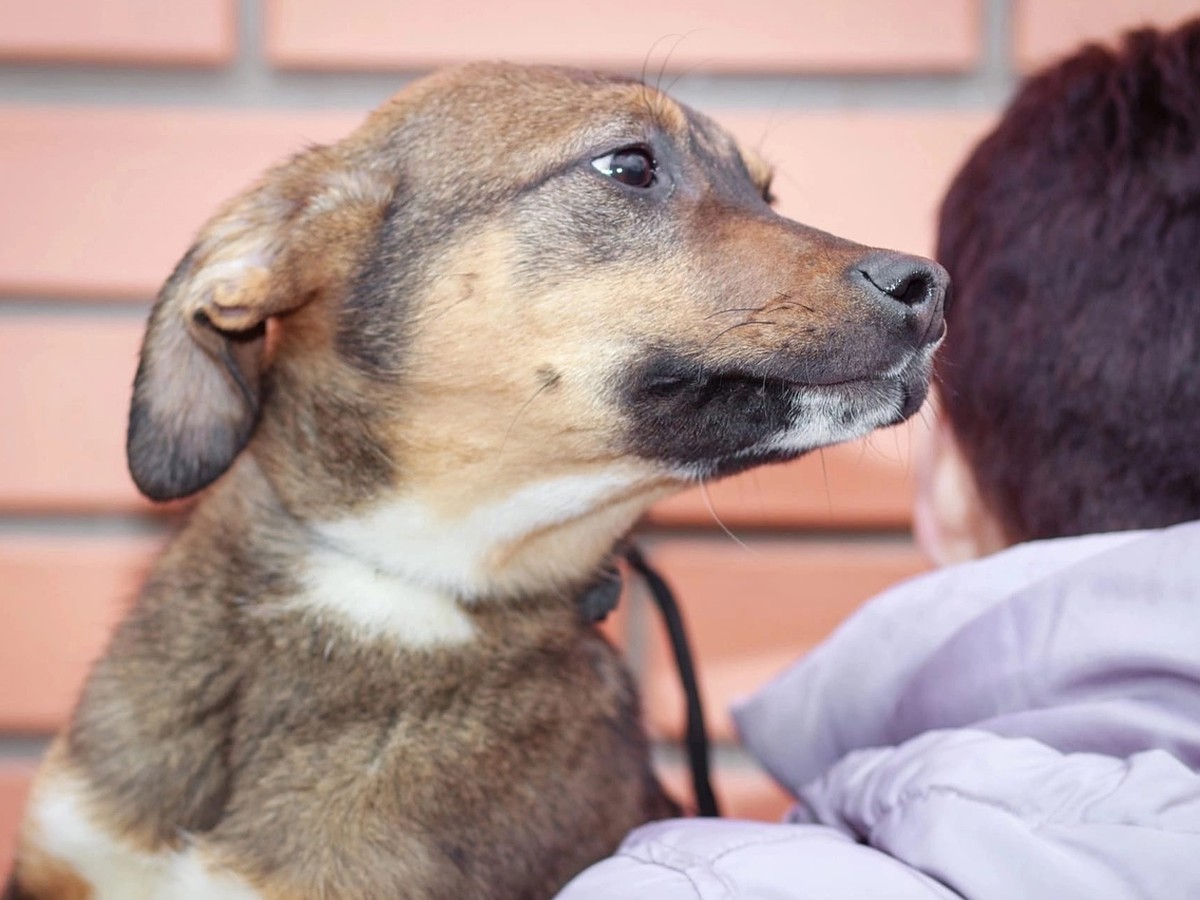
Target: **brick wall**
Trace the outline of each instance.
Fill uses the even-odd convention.
[[[0,873],[7,867],[11,836],[35,758],[67,713],[80,680],[173,520],[136,496],[126,477],[122,453],[125,410],[139,332],[150,298],[207,213],[270,162],[309,142],[336,138],[401,84],[430,67],[477,56],[572,63],[664,74],[680,98],[716,116],[779,165],[776,189],[785,213],[863,242],[929,253],[935,204],[950,172],[1005,101],[1021,72],[1086,38],[1101,38],[1141,21],[1172,23],[1197,10],[1194,0],[739,0],[606,7],[581,0],[442,0],[436,5],[374,0],[0,0],[0,626]],[[719,740],[718,787],[733,814],[775,818],[787,802],[733,745],[725,705],[816,642],[867,596],[924,567],[908,536],[910,448],[924,426],[918,422],[790,465],[753,473],[661,505],[645,528],[645,541],[683,596]],[[682,787],[683,773],[669,743],[681,730],[680,704],[664,644],[641,594],[634,592],[612,625],[643,682],[666,776]],[[715,524],[714,512],[739,542]]]

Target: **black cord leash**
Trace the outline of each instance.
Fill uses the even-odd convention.
[[[685,742],[699,816],[716,817],[720,815],[717,800],[710,781],[710,755],[709,742],[695,669],[681,613],[671,589],[659,573],[651,567],[637,548],[631,544],[625,547],[623,555],[631,567],[645,582],[659,610],[668,633],[686,700],[686,723]]]

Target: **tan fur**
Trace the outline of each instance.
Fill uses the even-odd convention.
[[[632,827],[677,811],[653,777],[634,688],[615,651],[582,616],[578,600],[640,515],[655,501],[693,480],[845,439],[912,412],[940,333],[942,276],[929,267],[930,297],[909,307],[863,278],[872,251],[775,216],[763,201],[771,171],[708,120],[643,85],[590,73],[492,64],[449,70],[411,84],[338,145],[310,149],[277,167],[215,214],[164,287],[149,320],[131,409],[128,458],[138,486],[160,500],[209,489],[158,564],[89,680],[69,727],[46,763],[21,842],[12,897],[45,900],[147,896],[301,898],[548,898],[575,873],[610,852]],[[620,184],[591,163],[632,147],[655,151],[654,187]]]
[[[95,895],[91,886],[82,880],[65,864],[40,851],[35,844],[18,848],[20,853],[20,888],[27,896],[55,900],[95,900]]]

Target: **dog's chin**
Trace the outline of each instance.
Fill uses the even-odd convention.
[[[675,475],[691,481],[731,475],[761,465],[788,461],[820,448],[859,438],[878,428],[899,424],[915,414],[926,398],[932,351],[917,353],[902,364],[885,371],[839,381],[815,384],[727,370],[695,371],[690,379],[664,378],[646,381],[642,390],[633,392],[627,402],[636,454],[665,463]]]
[[[910,383],[899,378],[847,382],[833,387],[796,387],[798,414],[790,426],[747,448],[719,458],[699,462],[690,467],[689,476],[699,479],[725,477],[762,465],[791,461],[814,450],[862,437],[878,428],[900,424],[915,414],[925,400],[928,382],[921,380]]]

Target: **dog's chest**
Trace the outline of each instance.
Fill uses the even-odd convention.
[[[422,647],[394,646],[385,640],[364,642],[342,627],[316,627],[301,621],[286,629],[274,624],[244,683],[234,747],[244,747],[247,766],[258,764],[266,745],[278,741],[282,753],[290,746],[336,746],[343,762],[331,761],[350,772],[381,775],[414,800],[426,782],[443,786],[456,771],[487,782],[495,779],[490,773],[511,770],[505,758],[538,760],[541,767],[563,764],[577,743],[603,729],[638,727],[635,691],[616,651],[590,627],[565,623],[563,616],[545,625],[527,622],[499,627],[485,614],[470,616],[474,637],[462,645]],[[439,767],[425,779],[410,775],[433,758]]]
[[[92,678],[72,731],[72,766],[98,791],[100,817],[119,834],[149,834],[167,852],[184,830],[223,861],[223,869],[251,884],[281,885],[277,896],[505,897],[546,896],[576,872],[611,852],[632,827],[670,812],[652,776],[634,689],[615,650],[566,601],[469,610],[470,638],[418,646],[381,637],[368,640],[336,618],[293,609],[286,603],[231,605],[173,593],[144,597]],[[413,890],[418,884],[453,886],[451,893]],[[164,634],[187,636],[164,648]],[[344,878],[354,872],[357,885],[325,880]]]
[[[479,642],[468,652],[457,648],[390,655],[376,648],[337,643],[328,653],[319,634],[310,638],[304,665],[264,670],[244,702],[275,714],[254,717],[240,732],[232,757],[240,790],[231,800],[229,818],[216,828],[244,835],[271,833],[260,811],[288,805],[288,841],[273,840],[255,849],[257,860],[293,859],[303,845],[334,846],[346,854],[337,867],[369,867],[382,850],[363,835],[387,835],[388,865],[380,871],[379,896],[389,895],[396,872],[436,872],[435,881],[459,883],[463,896],[521,896],[521,883],[557,884],[582,867],[612,851],[626,831],[646,820],[656,795],[634,691],[614,650],[588,628],[554,629],[538,638],[537,628],[518,631],[503,645],[483,622]]]

